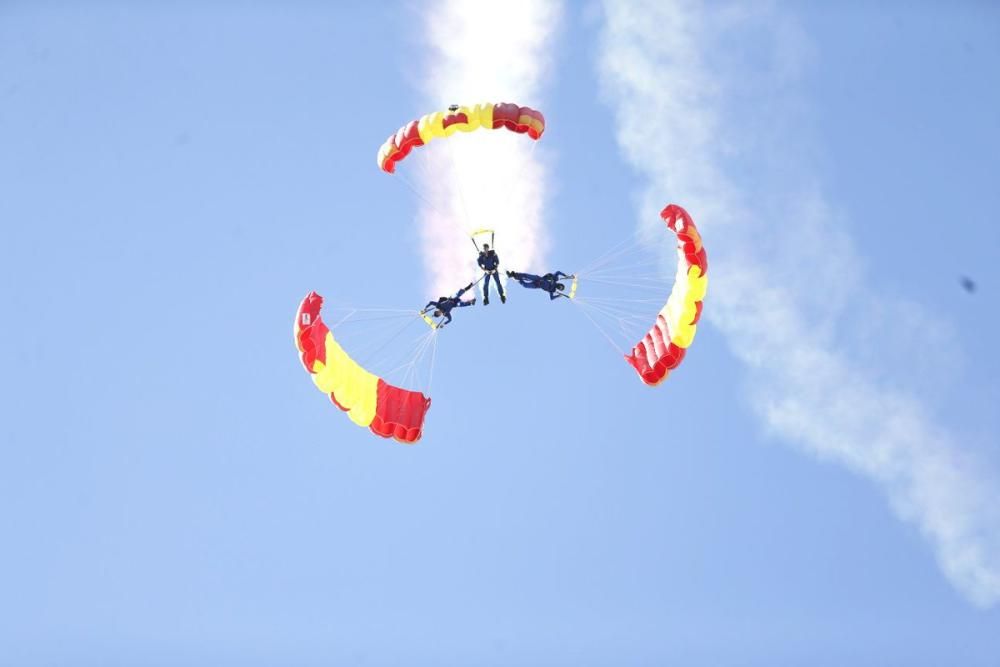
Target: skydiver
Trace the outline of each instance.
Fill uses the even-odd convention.
[[[429,301],[422,311],[424,314],[433,308],[433,317],[444,318],[444,322],[440,322],[435,326],[440,329],[452,321],[451,310],[456,307],[464,307],[476,304],[476,299],[466,300],[462,300],[461,296],[472,287],[474,283],[470,282],[469,284],[458,291],[451,297],[442,296],[437,300]]]
[[[502,303],[506,303],[506,298],[504,292],[503,287],[498,274],[499,258],[495,250],[491,249],[489,244],[484,243],[483,248],[478,257],[478,265],[484,272],[485,280],[483,290],[484,298],[483,305],[489,305],[489,291],[491,276],[495,283]]]
[[[558,280],[561,278],[575,278],[575,276],[559,271],[552,273],[547,273],[543,276],[527,273],[520,273],[512,271],[507,271],[507,276],[514,279],[523,287],[530,289],[541,289],[549,294],[550,301],[562,297],[570,298],[567,294],[563,293],[565,289],[565,285]]]

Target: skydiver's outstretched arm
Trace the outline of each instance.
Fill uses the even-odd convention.
[[[566,278],[570,278],[575,277],[570,274],[567,274],[563,272],[557,270],[554,275],[555,275],[556,279],[558,279],[561,277]]]
[[[438,308],[439,306],[438,302],[434,301],[430,301],[422,310],[422,312],[425,312],[433,308]]]
[[[564,297],[569,298],[568,295],[565,294],[561,292],[550,292],[549,295],[550,300],[553,300],[560,297]]]

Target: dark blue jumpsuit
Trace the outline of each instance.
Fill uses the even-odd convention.
[[[483,289],[484,297],[484,304],[488,304],[489,300],[489,290],[491,277],[495,281],[496,287],[502,301],[505,301],[505,296],[500,278],[498,274],[499,258],[494,249],[481,251],[478,258],[478,264],[485,274],[485,280]]]
[[[475,304],[475,299],[468,301],[464,301],[460,299],[461,295],[473,286],[471,282],[470,284],[456,292],[454,296],[431,301],[425,306],[424,312],[432,308],[440,312],[445,321],[438,325],[439,329],[452,321],[451,310],[456,307],[463,307]]]
[[[508,275],[513,278],[523,287],[531,289],[542,289],[548,293],[550,300],[560,297],[569,297],[557,291],[557,286],[559,278],[568,278],[571,274],[566,274],[560,271],[553,273],[548,273],[543,276],[527,273],[510,272]]]

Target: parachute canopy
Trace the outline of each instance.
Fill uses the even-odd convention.
[[[449,137],[457,131],[470,132],[479,129],[497,129],[502,127],[519,134],[527,134],[533,140],[539,139],[545,130],[544,116],[538,111],[510,103],[481,103],[472,107],[454,106],[447,110],[430,113],[405,125],[387,139],[378,151],[377,160],[379,166],[384,172],[393,173],[396,164],[404,159],[413,148],[425,145],[434,139]]]
[[[665,305],[660,311],[651,329],[633,348],[625,357],[646,384],[656,386],[666,379],[669,373],[681,363],[694,338],[707,287],[707,256],[699,233],[689,214],[680,206],[671,203],[661,211],[660,215],[669,230],[676,233],[678,264],[674,286]]]
[[[330,396],[331,401],[348,415],[353,422],[369,429],[377,435],[410,444],[421,438],[424,419],[432,401],[422,393],[407,390],[391,385],[359,365],[344,351],[320,316],[323,298],[315,292],[311,292],[302,302],[298,310],[294,329],[295,339],[302,363],[319,389]]]

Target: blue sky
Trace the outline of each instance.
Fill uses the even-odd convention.
[[[158,6],[14,2],[0,6],[0,301],[3,323],[0,441],[0,662],[21,665],[425,664],[990,665],[1000,653],[1000,547],[996,337],[1000,192],[1000,13],[987,3],[824,9],[778,4],[746,11],[727,5],[556,5],[542,25],[498,20],[496,31],[529,44],[538,64],[520,102],[545,111],[547,133],[529,157],[545,177],[541,213],[529,220],[546,240],[545,262],[568,270],[591,261],[669,200],[685,205],[703,230],[712,272],[703,325],[684,365],[661,388],[645,388],[573,307],[518,294],[505,306],[460,313],[439,339],[427,431],[416,447],[403,447],[355,427],[310,385],[290,340],[294,309],[310,289],[357,305],[421,306],[428,295],[426,210],[406,186],[376,168],[375,150],[396,126],[454,100],[438,65],[457,36],[424,35],[433,13],[417,3],[362,9],[316,3]],[[960,275],[977,280],[975,295],[960,289]],[[482,95],[463,80],[453,96]]]

